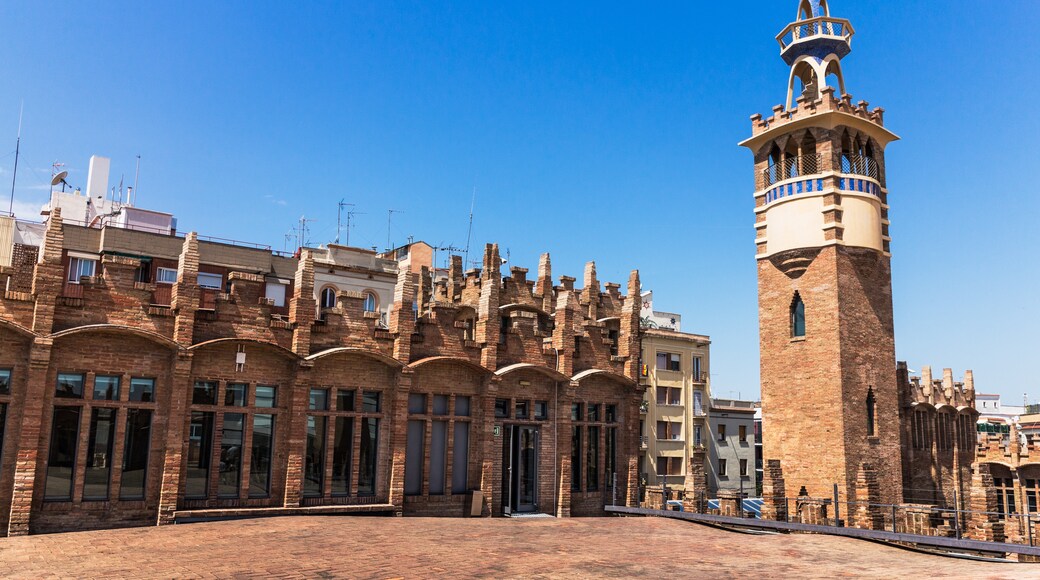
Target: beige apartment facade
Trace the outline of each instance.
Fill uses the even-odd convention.
[[[709,371],[709,337],[662,328],[644,328],[641,341],[642,351],[641,381],[646,385],[641,422],[641,471],[645,485],[658,486],[664,484],[673,489],[683,489],[693,459],[703,465],[708,435],[707,415],[710,402]]]

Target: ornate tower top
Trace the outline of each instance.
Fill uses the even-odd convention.
[[[793,100],[802,95],[812,102],[821,98],[823,86],[833,86],[840,95],[845,93],[844,81],[839,60],[851,52],[851,41],[854,31],[848,19],[831,18],[826,0],[801,0],[798,9],[797,20],[791,23],[776,37],[781,49],[781,56],[791,68],[786,103],[786,108],[790,108]],[[795,95],[795,81],[800,83],[801,92]],[[834,78],[836,86],[829,84],[830,77]]]

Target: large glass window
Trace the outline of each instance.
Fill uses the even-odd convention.
[[[0,369],[0,394],[10,394],[11,390],[11,369]]]
[[[307,416],[307,431],[303,494],[308,497],[319,497],[323,494],[325,442],[325,432],[326,416]]]
[[[335,426],[333,456],[332,495],[350,495],[350,482],[352,466],[352,453],[354,438],[354,417],[338,416],[335,420]]]
[[[406,456],[405,467],[405,495],[418,495],[422,494],[423,470],[425,455],[425,420],[409,420],[407,426]],[[412,394],[411,397],[418,397],[425,400],[425,396]],[[415,412],[424,413],[425,409],[421,408]]]
[[[47,477],[44,496],[46,500],[67,501],[72,499],[73,476],[75,471],[75,462],[79,432],[80,408],[76,407],[55,407],[53,413],[50,447],[48,456]]]
[[[448,421],[436,420],[432,422],[430,458],[429,491],[430,495],[440,495],[444,493],[445,486],[446,466],[447,434]]]
[[[93,400],[119,400],[120,376],[96,375],[94,381]]]
[[[469,422],[457,421],[454,424],[452,467],[452,493],[462,493],[466,491],[468,486],[468,471],[469,459],[468,455],[469,445],[469,432],[470,426]]]
[[[196,381],[194,385],[192,403],[196,405],[217,405],[218,382],[213,381]]]
[[[581,484],[581,477],[582,473],[581,466],[582,461],[581,427],[575,425],[572,429],[572,444],[571,467],[571,487],[572,491],[579,491],[582,489]]]
[[[149,378],[131,378],[129,396],[129,401],[134,402],[155,402],[155,379]]]
[[[371,495],[375,494],[378,447],[378,431],[379,419],[372,417],[362,417],[360,422],[361,438],[359,456],[358,495]]]
[[[599,489],[598,469],[599,463],[599,436],[600,432],[598,426],[591,426],[587,428],[588,442],[586,448],[586,487],[587,491],[594,491]]]
[[[83,398],[83,388],[85,380],[85,375],[81,374],[67,373],[58,373],[57,386],[55,396],[61,398]]]
[[[112,456],[116,410],[111,408],[94,408],[92,412],[84,477],[83,500],[108,500],[108,489],[111,471],[110,466]]]
[[[255,414],[253,418],[253,425],[250,464],[249,497],[269,497],[274,435],[274,416],[270,414]]]
[[[127,410],[126,430],[124,439],[123,462],[120,490],[120,499],[143,499],[145,495],[146,474],[150,442],[151,410],[131,408]]]
[[[218,491],[218,497],[238,497],[240,484],[242,451],[244,428],[244,413],[224,413],[223,418],[221,440]]]
[[[213,443],[213,425],[214,413],[192,411],[189,427],[188,464],[187,470],[185,495],[189,498],[202,498],[207,497],[210,461]]]
[[[259,385],[255,387],[255,406],[263,408],[272,408],[276,406],[277,398],[277,389],[275,386]]]
[[[246,405],[246,401],[248,385],[243,383],[228,383],[225,388],[225,396],[224,405],[241,407]]]
[[[3,456],[3,446],[5,429],[6,423],[7,407],[7,403],[0,403],[0,460]]]

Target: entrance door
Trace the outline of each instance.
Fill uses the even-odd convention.
[[[515,513],[533,512],[537,510],[538,458],[538,447],[539,435],[538,428],[533,426],[514,425],[506,427],[505,445],[503,463],[505,467],[506,483],[503,500],[503,512],[507,515]]]

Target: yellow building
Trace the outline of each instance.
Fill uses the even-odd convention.
[[[647,485],[658,486],[664,483],[670,488],[682,489],[692,456],[703,462],[708,436],[707,415],[710,402],[709,377],[709,340],[707,336],[653,327],[643,329],[641,381],[646,385],[641,422],[641,472]]]

